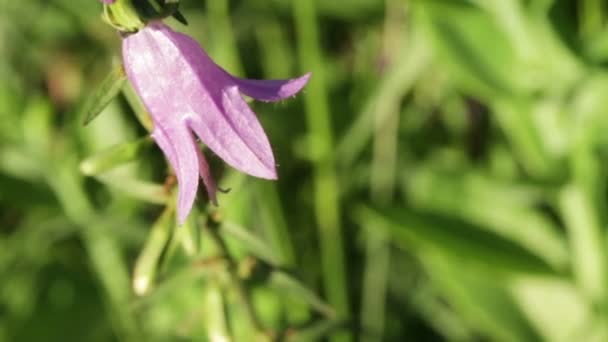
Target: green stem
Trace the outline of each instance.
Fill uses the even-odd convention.
[[[586,38],[592,36],[602,30],[604,19],[604,1],[600,0],[581,0],[579,6],[579,10],[580,30],[583,37]]]
[[[214,213],[210,214],[206,224],[207,231],[209,236],[226,262],[226,267],[232,284],[236,290],[240,300],[244,306],[246,316],[255,330],[260,334],[262,341],[271,341],[272,339],[268,335],[262,324],[261,320],[255,310],[251,296],[247,288],[238,274],[238,265],[236,261],[229,252],[227,245],[225,241],[219,232],[221,226],[221,222]]]
[[[346,270],[344,259],[343,240],[341,230],[338,182],[334,162],[334,155],[333,136],[331,126],[328,96],[326,88],[324,66],[319,41],[319,33],[317,27],[317,15],[314,1],[306,0],[294,0],[293,5],[298,41],[299,59],[303,69],[312,71],[313,75],[307,89],[305,96],[309,129],[310,152],[314,159],[314,198],[316,219],[318,224],[324,286],[329,303],[333,306],[341,319],[348,318],[349,314],[349,306]],[[351,341],[351,336],[347,331],[333,336],[331,342]]]

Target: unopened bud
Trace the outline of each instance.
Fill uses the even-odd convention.
[[[104,4],[103,20],[121,32],[128,33],[136,32],[145,26],[147,22],[155,20],[161,20],[170,16],[174,16],[182,23],[187,24],[185,19],[178,10],[179,0],[101,0]]]

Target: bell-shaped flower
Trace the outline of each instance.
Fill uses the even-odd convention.
[[[197,42],[187,35],[175,31],[161,22],[151,22],[140,31],[124,36],[122,48],[124,66],[128,78],[150,114],[154,125],[152,136],[175,171],[178,182],[178,198],[177,209],[179,223],[183,223],[190,211],[196,197],[200,176],[206,188],[209,198],[215,203],[217,188],[206,161],[197,143],[196,136],[213,152],[234,168],[253,176],[272,180],[277,179],[274,156],[267,137],[257,118],[244,99],[242,94],[263,101],[276,101],[293,96],[301,90],[309,80],[310,74],[292,80],[251,80],[234,77],[213,62]]]

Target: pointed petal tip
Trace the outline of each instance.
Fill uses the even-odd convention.
[[[189,213],[183,214],[185,213],[178,213],[178,227],[182,227],[186,221],[187,218]]]
[[[177,199],[177,213],[179,226],[183,224],[187,218],[193,206],[196,197],[199,184],[199,161],[197,155],[197,146],[194,139],[186,127],[182,127],[178,125],[170,125],[166,128],[158,124],[152,133],[152,137],[163,152],[176,175],[178,188]]]
[[[257,168],[249,170],[246,173],[252,176],[263,179],[269,180],[273,180],[273,181],[278,179],[278,174],[277,176],[276,168],[269,168],[263,167],[265,168]]]
[[[242,79],[233,77],[234,82],[238,85],[239,91],[248,96],[263,102],[271,102],[283,100],[294,96],[304,88],[312,76],[312,72],[309,72],[298,78],[283,80],[264,80]]]
[[[310,79],[312,76],[312,72],[309,72],[298,78],[291,80],[286,86],[284,91],[291,94],[289,96],[293,96],[300,92],[308,83]]]
[[[312,72],[309,71],[299,78],[300,79],[305,80],[306,84],[309,81],[312,76]]]
[[[178,191],[177,211],[178,221],[179,226],[183,225],[190,213],[196,197],[196,188],[185,188],[180,185]]]

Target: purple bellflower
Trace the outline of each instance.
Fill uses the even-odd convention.
[[[179,223],[183,223],[191,210],[196,196],[200,177],[205,185],[210,200],[215,203],[217,188],[206,161],[196,141],[195,136],[227,163],[240,171],[256,177],[273,180],[277,178],[274,156],[267,137],[257,118],[244,99],[242,94],[261,101],[277,101],[294,96],[307,84],[310,74],[291,80],[257,80],[241,79],[231,75],[215,63],[211,59],[195,40],[184,34],[174,31],[160,21],[153,21],[136,33],[125,35],[122,44],[123,61],[127,76],[149,113],[154,124],[152,136],[175,171],[178,182],[177,214]],[[113,0],[101,0],[111,4]]]

